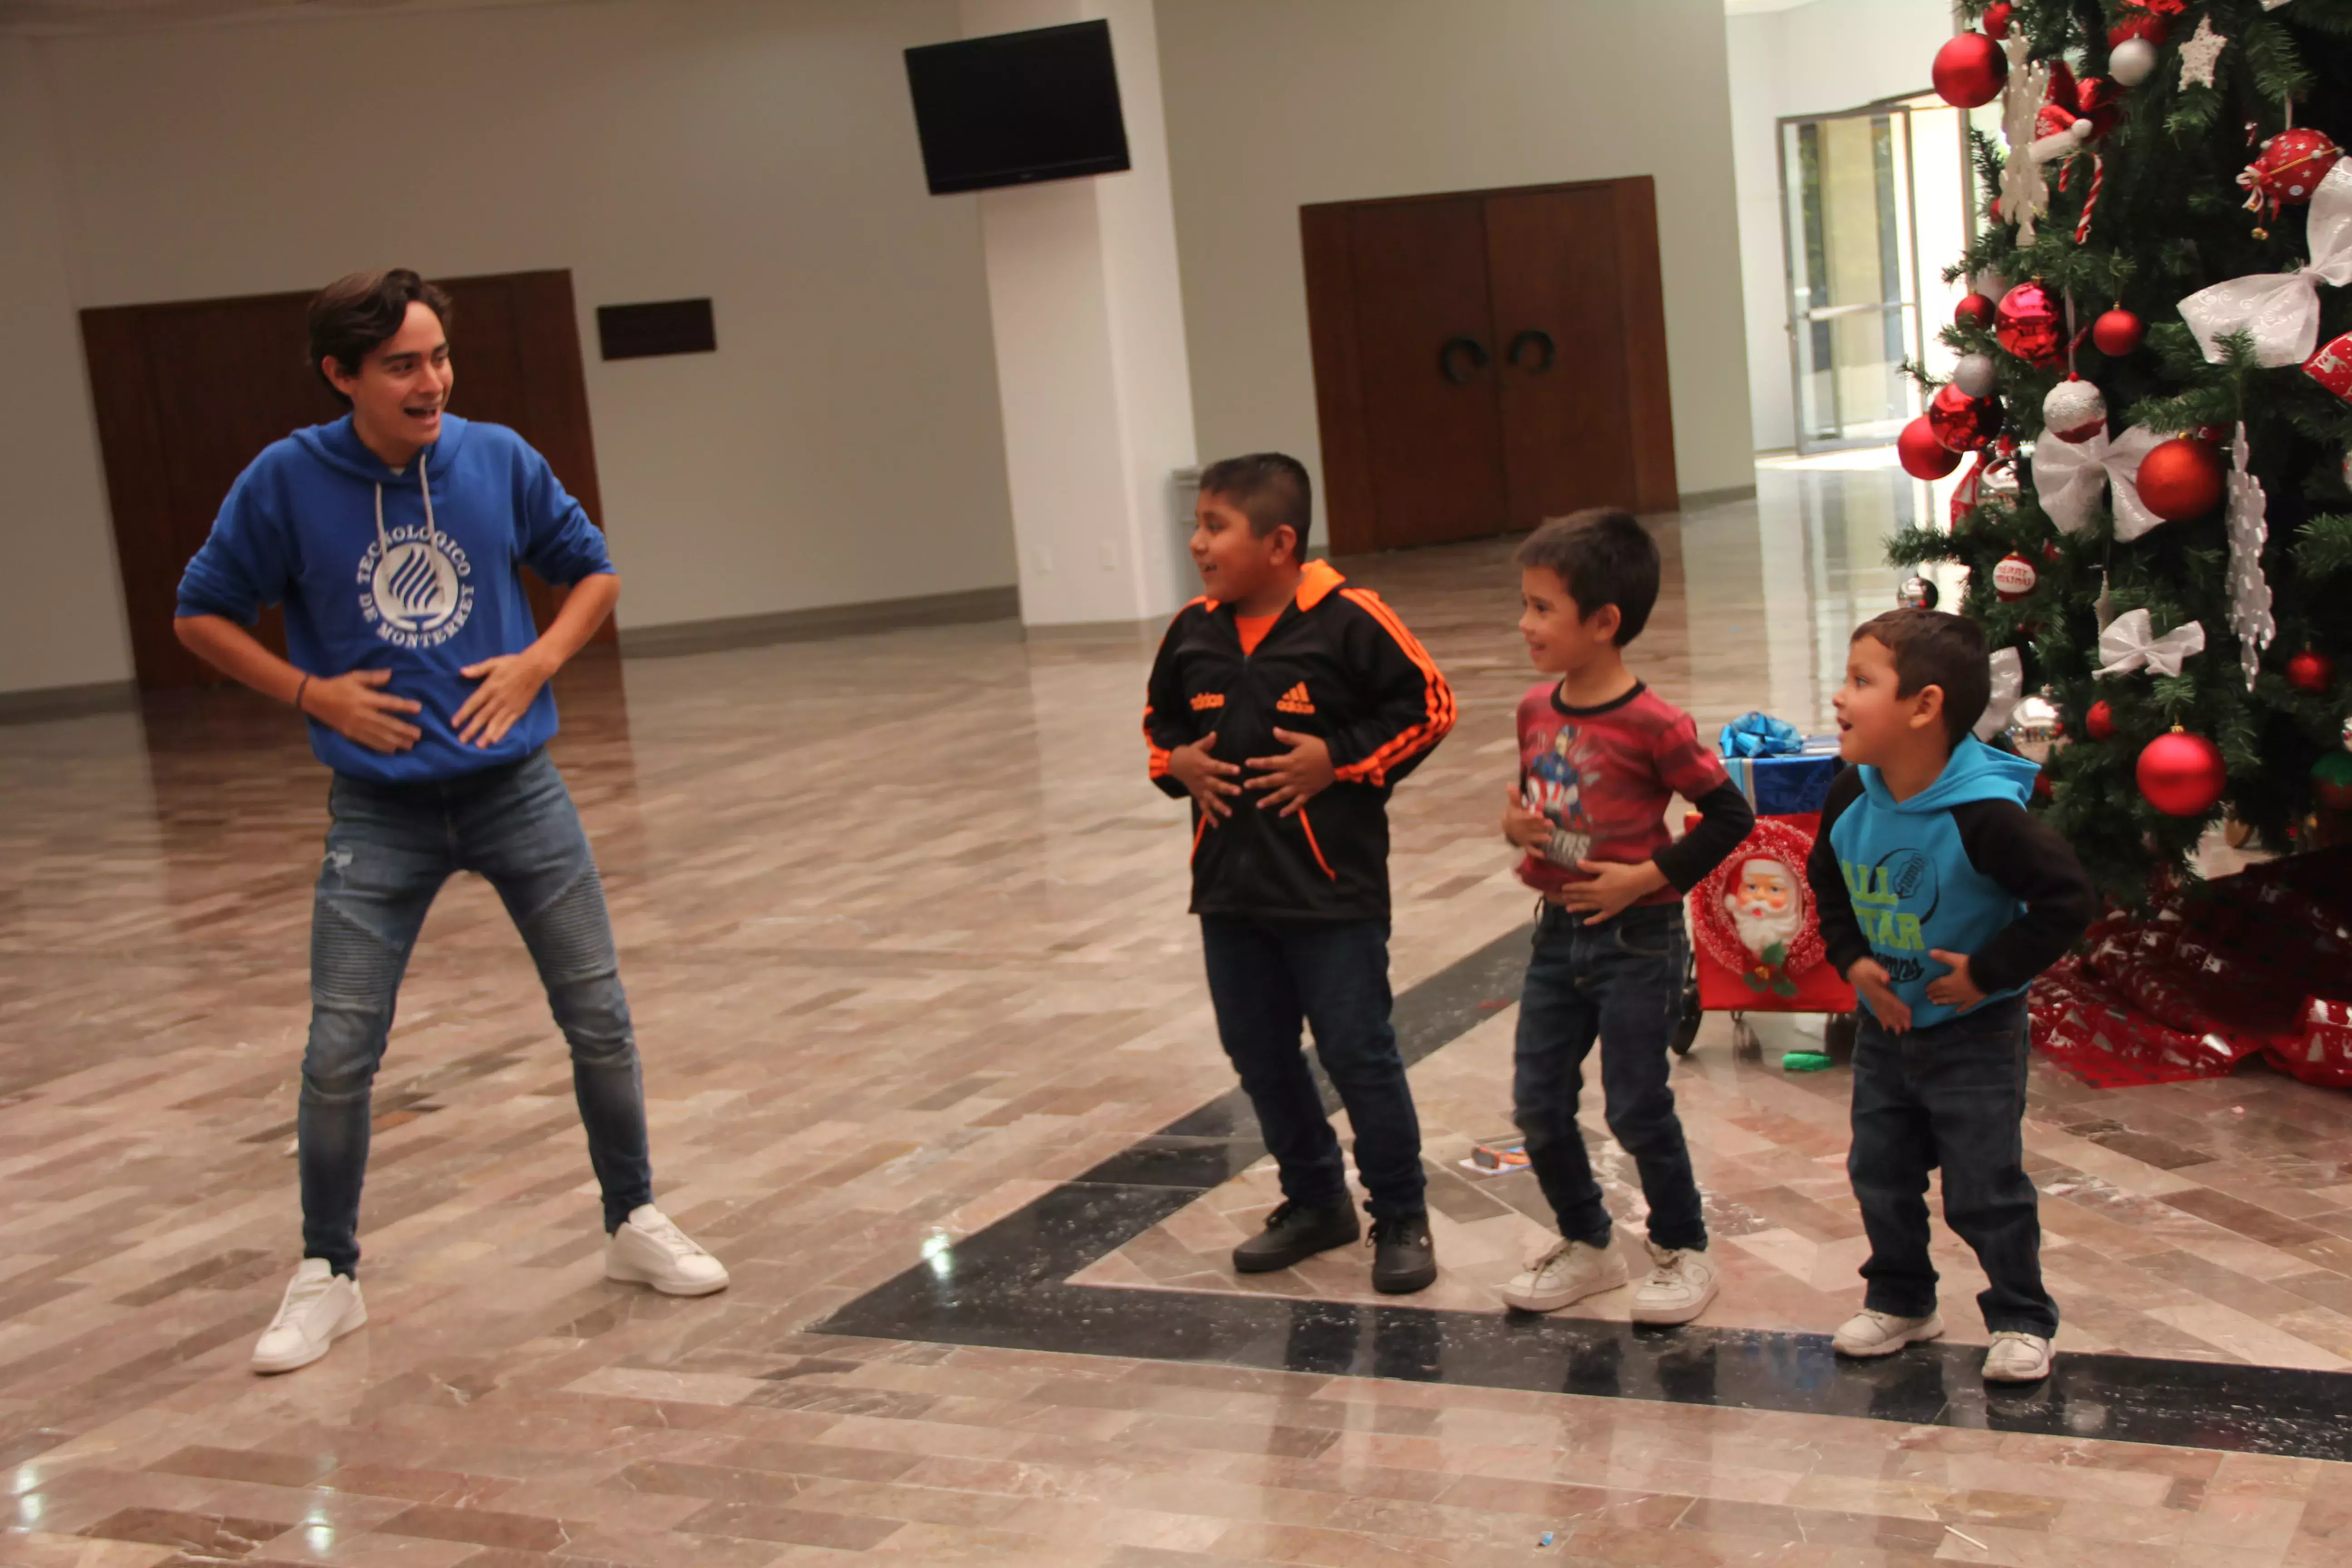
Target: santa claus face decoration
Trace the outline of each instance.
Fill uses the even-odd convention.
[[[1743,946],[1761,959],[1776,945],[1783,956],[1802,927],[1803,910],[1796,873],[1780,859],[1759,856],[1743,860],[1732,889],[1724,895],[1724,905]]]

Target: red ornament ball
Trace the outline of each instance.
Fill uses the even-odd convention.
[[[2094,322],[2091,335],[2093,343],[2100,352],[2112,357],[2125,357],[2135,352],[2145,338],[2146,324],[2138,316],[2117,307],[2104,312]]]
[[[2008,76],[2008,59],[1997,42],[1977,31],[1956,35],[1937,50],[1930,74],[1935,90],[1948,104],[1965,109],[1983,106],[2000,96]]]
[[[2104,699],[2095,702],[2084,713],[2084,732],[2093,741],[2105,741],[2115,734],[2114,718],[2111,704]]]
[[[2014,286],[2003,296],[1995,311],[1995,335],[2001,347],[2011,354],[2038,366],[2054,365],[2063,358],[2065,343],[2062,312],[2058,304],[2040,283],[2030,281]]]
[[[1926,416],[1909,421],[1899,434],[1897,443],[1898,459],[1905,471],[1916,479],[1932,480],[1947,478],[1960,463],[1962,455],[1942,444]]]
[[[2315,650],[2307,648],[2291,657],[2285,668],[2286,679],[2296,689],[2308,693],[2322,693],[2333,684],[2334,673],[2332,662],[2327,657]]]
[[[1981,331],[1993,326],[1997,314],[1997,306],[1992,299],[1980,292],[1971,292],[1958,302],[1954,314],[1955,324],[1963,328]]]
[[[2137,483],[2140,498],[2149,510],[2168,522],[2184,522],[2205,515],[2220,503],[2224,489],[2224,470],[2219,452],[2211,444],[2187,436],[2162,442],[2147,454],[2138,469]]]
[[[1924,416],[1938,444],[1956,453],[1978,450],[1990,444],[2000,430],[2003,417],[1999,401],[1990,398],[1972,398],[1956,385],[1948,384],[1937,392]]]
[[[2250,191],[2249,208],[2276,207],[2307,204],[2320,183],[2341,158],[2344,153],[2326,133],[2307,127],[2284,131],[2266,141],[2258,158],[2238,175],[2238,184]]]
[[[2006,37],[2013,16],[2013,5],[2011,0],[1995,0],[1986,9],[1981,18],[1982,32],[1989,37],[1997,41]]]
[[[1992,582],[1998,597],[2004,603],[2014,603],[2031,595],[2038,582],[2038,570],[2021,555],[2012,552],[1995,564],[1992,574]]]
[[[2136,780],[2144,797],[2159,811],[2174,816],[2201,816],[2220,799],[2226,786],[2226,770],[2219,748],[2209,739],[2177,730],[2151,741],[2140,752],[2136,768]]]

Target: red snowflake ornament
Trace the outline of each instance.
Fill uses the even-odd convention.
[[[2267,217],[2275,217],[2279,207],[2307,204],[2322,180],[2343,156],[2343,151],[2326,133],[2307,127],[2284,131],[2264,142],[2259,157],[2238,174],[2238,184],[2250,192],[2245,207]]]

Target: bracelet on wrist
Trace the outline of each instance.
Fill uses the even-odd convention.
[[[303,707],[303,697],[313,677],[308,673],[304,673],[292,700],[292,704],[298,712],[301,713],[307,718],[307,711]]]

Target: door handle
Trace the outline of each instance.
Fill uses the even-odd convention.
[[[1553,368],[1557,353],[1556,343],[1549,333],[1540,329],[1529,328],[1522,331],[1514,337],[1506,354],[1506,360],[1512,367],[1528,371],[1532,374],[1546,374]],[[1522,351],[1530,345],[1539,348],[1542,358],[1530,369],[1522,363]]]
[[[1463,334],[1448,339],[1441,348],[1437,365],[1445,380],[1455,385],[1467,384],[1477,372],[1491,363],[1491,356],[1485,345],[1473,336]],[[1457,362],[1464,357],[1468,360],[1467,369],[1462,368]]]

